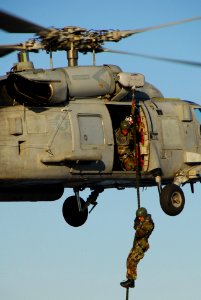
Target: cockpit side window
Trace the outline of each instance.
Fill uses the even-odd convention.
[[[200,125],[200,135],[201,133],[201,109],[199,108],[194,108],[194,111],[196,118]]]
[[[199,108],[195,108],[194,110],[197,121],[201,124],[201,109]]]

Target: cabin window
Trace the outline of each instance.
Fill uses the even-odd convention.
[[[100,115],[92,114],[79,114],[78,116],[78,120],[80,135],[80,142],[81,146],[86,145],[102,145],[104,144],[104,140],[103,125],[102,118]]]

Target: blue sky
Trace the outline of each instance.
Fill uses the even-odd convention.
[[[72,194],[72,190],[66,190],[61,200],[51,203],[0,203],[0,234],[1,238],[0,255],[1,266],[0,271],[0,284],[1,298],[5,300],[58,300],[76,300],[125,299],[125,290],[120,287],[119,282],[125,278],[125,262],[133,240],[133,224],[134,214],[137,207],[136,193],[134,189],[119,191],[114,189],[106,191],[100,195],[98,204],[83,227],[73,228],[66,225],[61,212],[64,199]],[[156,227],[150,239],[151,248],[139,266],[136,288],[130,292],[130,299],[178,300],[201,299],[200,277],[201,271],[200,255],[201,251],[201,210],[201,185],[195,184],[195,194],[191,194],[189,185],[183,188],[186,196],[186,204],[183,213],[176,217],[169,217],[162,212],[159,203],[157,188],[151,188],[141,191],[141,202],[152,214]],[[95,2],[90,0],[82,1],[28,1],[2,0],[0,8],[47,27],[53,26],[60,27],[74,25],[92,29],[136,29],[191,17],[201,15],[201,4],[200,0],[154,1],[107,1]],[[120,55],[104,53],[97,56],[97,64],[115,64],[120,66],[123,71],[144,73],[146,80],[158,87],[166,97],[181,98],[201,103],[201,69]],[[201,61],[201,21],[195,22],[136,35],[116,44],[107,44],[108,48],[190,60]],[[21,42],[27,39],[31,35],[10,34],[0,31],[1,44]],[[0,74],[2,75],[11,68],[16,59],[16,55],[12,54],[0,60]],[[44,53],[30,56],[36,67],[49,68],[48,56]],[[56,53],[54,57],[54,67],[67,65],[65,53]],[[80,55],[80,65],[91,64],[91,56]],[[85,191],[81,195],[85,200],[89,192]]]

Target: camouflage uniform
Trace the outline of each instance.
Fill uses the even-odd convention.
[[[135,219],[134,224],[134,228],[136,231],[132,249],[131,250],[128,256],[127,261],[127,275],[126,275],[128,279],[134,279],[134,281],[137,277],[137,266],[140,260],[144,257],[144,253],[149,249],[149,246],[148,239],[152,232],[154,228],[154,223],[152,219],[150,214],[147,214],[144,221],[140,222],[138,218]]]
[[[128,171],[136,170],[135,169],[136,164],[135,162],[133,137],[130,130],[127,135],[125,135],[122,133],[120,128],[115,131],[115,133],[117,146],[117,150],[119,157],[119,161],[120,159],[123,170]]]

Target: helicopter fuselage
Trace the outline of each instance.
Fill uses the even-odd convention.
[[[92,187],[99,184],[105,188],[115,187],[119,188],[135,186],[135,172],[122,170],[119,166],[117,154],[115,152],[115,142],[114,131],[122,120],[129,116],[131,108],[131,102],[119,102],[105,103],[103,100],[92,99],[76,99],[65,106],[55,107],[27,107],[20,105],[1,107],[0,111],[1,133],[0,155],[1,167],[0,180],[3,185],[7,186],[18,185],[35,185],[43,183],[50,184],[60,184],[64,187],[78,188]],[[197,112],[200,112],[201,107],[178,99],[153,99],[140,102],[140,113],[143,130],[144,143],[140,143],[140,153],[143,158],[143,163],[141,173],[141,186],[149,186],[156,185],[154,176],[161,174],[162,182],[166,183],[176,180],[185,174],[185,180],[181,179],[181,184],[188,179],[199,180],[198,167],[201,162],[201,145],[200,124],[196,117]]]
[[[158,186],[162,198],[161,202],[169,203],[170,199],[175,202],[172,209],[182,209],[184,204],[181,198],[179,186],[188,182],[193,183],[201,180],[201,106],[196,104],[178,99],[171,99],[160,97],[150,97],[146,99],[137,99],[139,123],[136,130],[140,133],[139,148],[140,174],[135,170],[126,171],[122,167],[118,154],[115,133],[123,120],[128,119],[131,115],[133,99],[128,93],[134,83],[142,87],[142,78],[138,74],[122,73],[118,67],[111,66],[101,67],[82,67],[43,71],[32,70],[27,72],[15,72],[10,74],[7,79],[2,80],[0,118],[1,129],[0,136],[0,163],[1,167],[0,180],[0,201],[49,201],[59,199],[63,193],[64,188],[72,188],[76,191],[80,191],[86,188],[96,191],[111,188],[123,189],[129,187],[140,187]],[[164,211],[172,215],[178,214],[178,210],[171,212],[165,207]],[[161,185],[169,185],[168,191],[164,192]],[[141,180],[136,180],[138,174]],[[48,106],[50,100],[54,102]],[[4,105],[7,98],[8,104]]]

